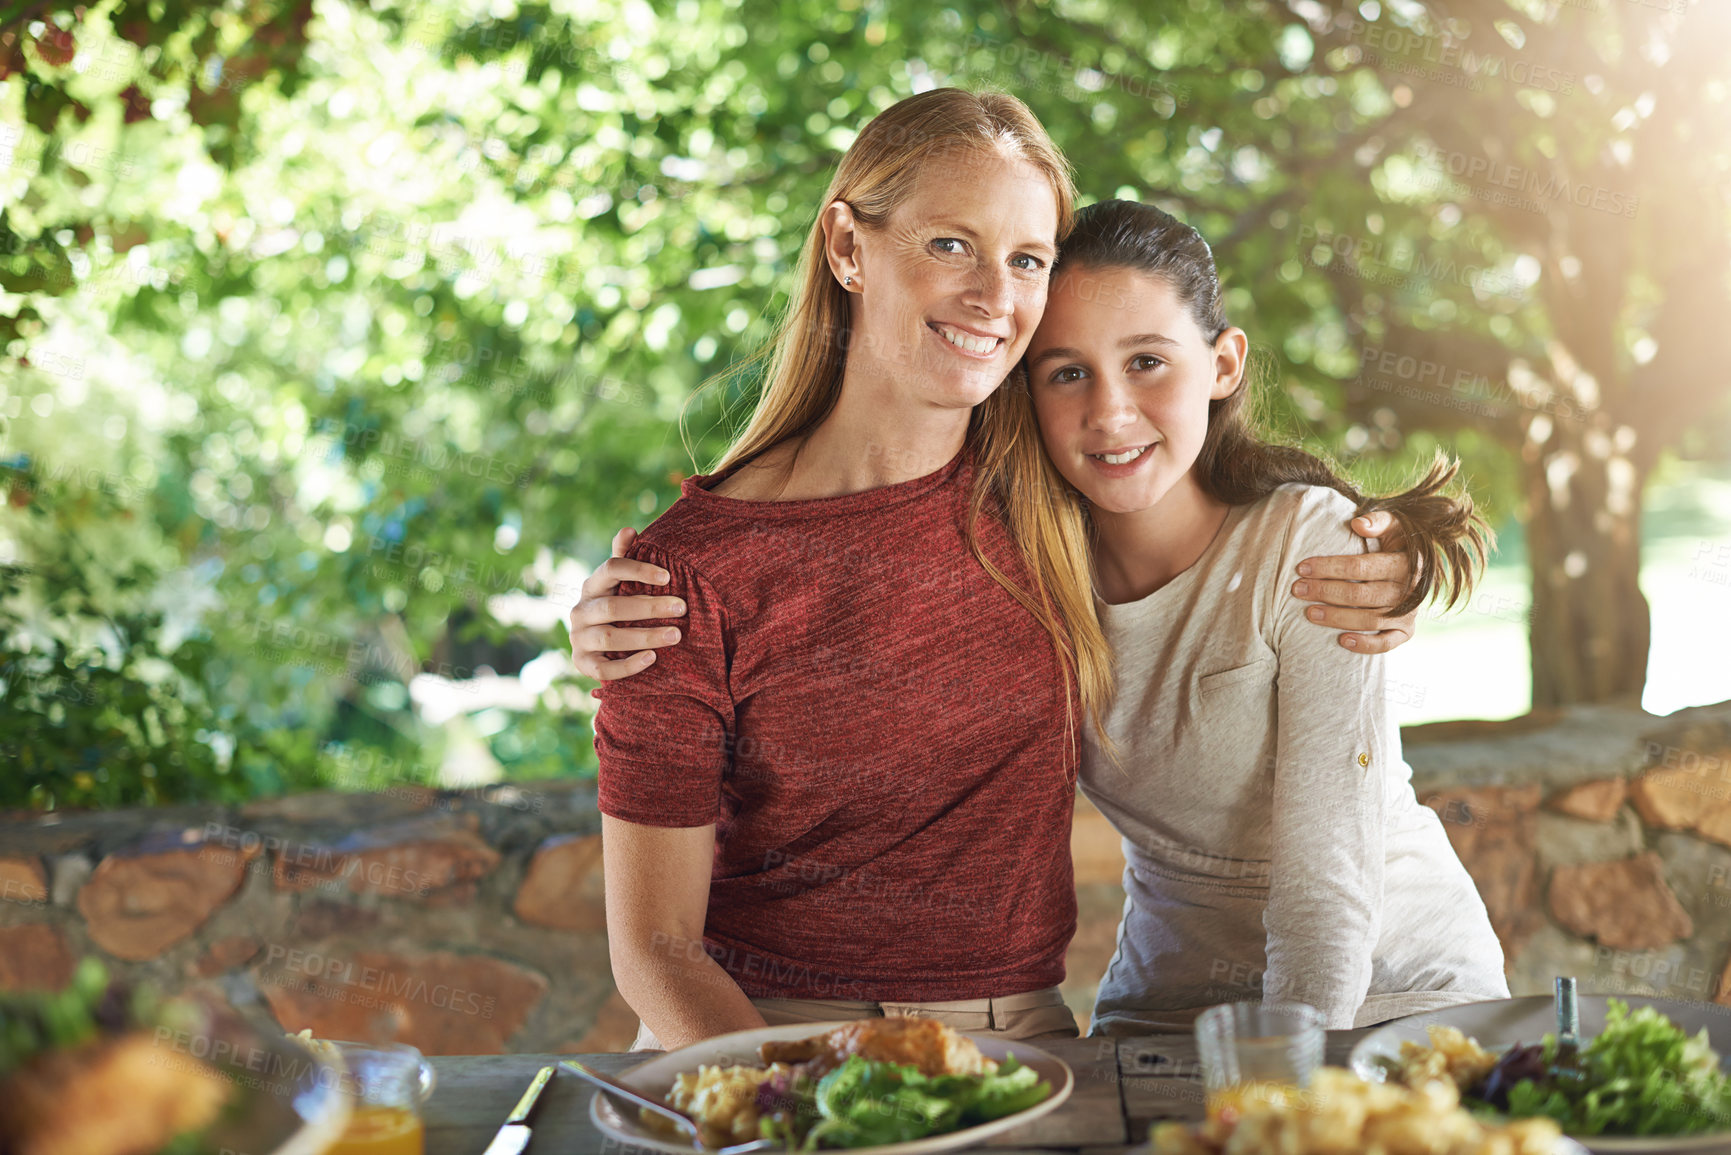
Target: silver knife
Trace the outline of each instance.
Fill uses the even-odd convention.
[[[1554,979],[1559,1046],[1576,1047],[1579,1041],[1579,1010],[1576,977],[1558,977]]]
[[[519,1155],[528,1145],[532,1130],[526,1121],[542,1091],[555,1073],[554,1065],[541,1068],[486,1149],[483,1155]]]

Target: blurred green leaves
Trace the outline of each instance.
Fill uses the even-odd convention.
[[[1460,102],[1371,65],[1361,8],[1194,2],[919,5],[908,0],[429,2],[108,0],[81,7],[34,4],[0,22],[0,455],[14,499],[1,513],[0,746],[33,760],[23,775],[0,776],[0,805],[85,805],[274,791],[339,780],[370,751],[388,775],[432,781],[478,737],[496,774],[534,778],[592,771],[587,693],[568,674],[517,674],[567,644],[559,615],[620,524],[644,525],[674,498],[681,477],[708,464],[748,402],[749,380],[692,391],[762,341],[836,159],[875,111],[937,83],[1003,88],[1027,99],[1074,162],[1087,199],[1135,195],[1182,213],[1215,243],[1233,317],[1271,357],[1266,409],[1276,429],[1386,477],[1445,436],[1481,480],[1480,498],[1501,516],[1516,506],[1518,420],[1463,421],[1458,409],[1356,385],[1361,348],[1404,330],[1446,333],[1475,348],[1529,354],[1550,338],[1545,303],[1529,292],[1484,294],[1458,276],[1367,280],[1364,262],[1401,251],[1421,253],[1428,268],[1512,268],[1531,241],[1400,176]],[[1521,148],[1557,149],[1551,132],[1524,127]]]

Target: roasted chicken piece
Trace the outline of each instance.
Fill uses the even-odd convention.
[[[0,1150],[12,1155],[151,1155],[180,1132],[201,1130],[215,1119],[229,1092],[230,1084],[200,1059],[167,1051],[141,1030],[89,1042],[77,1047],[44,1053],[0,1082]]]
[[[973,1075],[990,1072],[996,1065],[984,1059],[974,1042],[936,1020],[917,1017],[884,1017],[859,1020],[807,1039],[782,1042],[764,1042],[759,1049],[763,1063],[804,1063],[815,1078],[842,1065],[849,1056],[857,1054],[868,1060],[915,1066],[923,1075],[932,1076],[944,1074]]]

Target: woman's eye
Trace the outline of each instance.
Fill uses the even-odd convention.
[[[1032,271],[1036,271],[1045,267],[1045,261],[1029,254],[1018,254],[1012,258],[1012,262],[1027,262],[1023,264],[1016,264],[1016,268]]]
[[[938,238],[931,243],[945,253],[959,253],[965,250],[965,242],[956,238]],[[943,246],[955,246],[955,248],[947,248]]]
[[[1140,355],[1132,360],[1131,367],[1136,370],[1151,370],[1158,367],[1164,363],[1163,359],[1150,355]]]

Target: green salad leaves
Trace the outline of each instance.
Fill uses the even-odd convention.
[[[0,993],[0,1077],[42,1052],[76,1047],[104,1033],[116,1034],[131,1026],[153,1026],[159,1005],[150,988],[132,988],[110,977],[102,961],[88,956],[80,961],[70,982],[60,991],[32,990]]]
[[[1609,999],[1606,1028],[1581,1049],[1577,1063],[1558,1063],[1556,1036],[1546,1035],[1543,1042],[1544,1073],[1512,1084],[1507,1091],[1507,1115],[1519,1117],[1549,1116],[1572,1135],[1676,1136],[1731,1128],[1731,1080],[1720,1071],[1718,1055],[1711,1049],[1705,1028],[1692,1037],[1651,1006],[1631,1012],[1625,1001]]]
[[[764,1112],[760,1125],[764,1137],[782,1142],[791,1150],[811,1151],[820,1148],[858,1148],[905,1142],[1001,1118],[1029,1108],[1051,1095],[1052,1087],[1009,1054],[993,1074],[924,1076],[916,1067],[871,1061],[855,1055],[814,1084],[806,1079],[786,1091],[774,1110]]]

